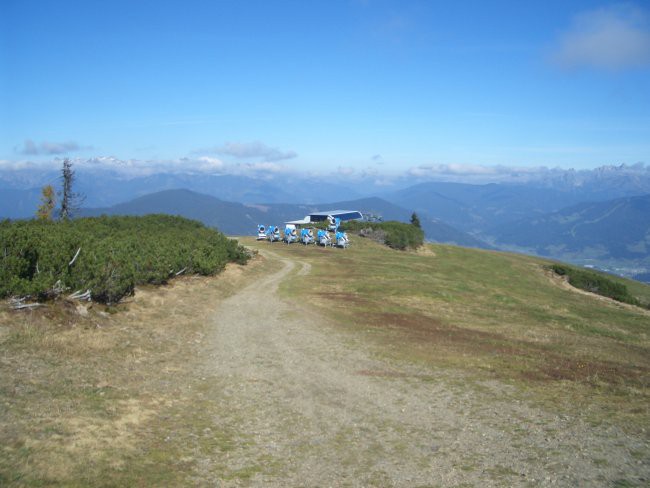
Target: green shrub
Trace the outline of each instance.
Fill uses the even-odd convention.
[[[624,284],[616,282],[599,273],[562,264],[553,264],[549,268],[559,275],[568,277],[568,283],[577,288],[611,298],[620,302],[626,303],[638,306],[642,306],[641,302],[635,297],[629,294],[627,288]]]
[[[395,221],[377,222],[347,221],[341,227],[344,231],[353,232],[362,236],[367,236],[383,242],[390,247],[399,250],[404,250],[408,248],[415,249],[424,244],[424,232],[418,227],[414,225]]]
[[[133,293],[135,286],[142,284],[162,284],[179,272],[211,275],[221,271],[228,262],[245,263],[248,259],[248,252],[235,241],[228,238],[221,233],[198,222],[179,217],[164,215],[150,215],[142,217],[99,217],[57,222],[41,221],[0,221],[0,297],[13,296],[29,296],[43,300],[55,295],[58,290],[90,290],[95,301],[114,303]],[[79,249],[79,254],[71,266],[70,263]]]

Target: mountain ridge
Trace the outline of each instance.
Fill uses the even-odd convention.
[[[548,213],[533,219],[526,219],[494,227],[487,232],[491,237],[488,241],[503,249],[523,250],[534,254],[586,264],[591,262],[612,263],[618,262],[633,267],[635,262],[639,269],[629,271],[629,275],[642,274],[650,270],[650,193],[642,196],[629,197],[597,202],[587,202],[567,207],[555,212]]]
[[[173,189],[152,193],[111,207],[87,208],[80,212],[81,216],[116,215],[142,215],[150,213],[164,213],[179,215],[197,220],[231,235],[255,235],[258,224],[280,225],[285,221],[299,219],[311,212],[337,209],[346,207],[366,213],[380,214],[387,220],[398,220],[407,222],[410,218],[412,211],[397,206],[378,197],[373,197],[320,204],[277,204],[273,203],[251,204],[224,201],[210,195],[201,194],[187,189]],[[491,248],[491,246],[443,222],[421,217],[421,223],[427,239],[436,242],[449,243],[472,247]]]

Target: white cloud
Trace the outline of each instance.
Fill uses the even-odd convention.
[[[23,147],[16,148],[19,153],[26,155],[57,155],[77,151],[83,148],[77,143],[72,141],[64,142],[50,142],[44,141],[40,143],[36,143],[30,139],[24,140]]]
[[[237,167],[242,169],[246,172],[255,172],[278,173],[284,173],[291,172],[291,168],[287,166],[283,165],[274,162],[264,161],[266,162],[250,163],[242,165],[237,165]]]
[[[434,164],[432,165],[421,165],[407,170],[407,176],[423,180],[429,180],[475,182],[489,182],[520,181],[530,179],[547,173],[553,171],[545,167],[517,167],[500,165],[490,166],[467,164]]]
[[[422,165],[409,169],[408,173],[413,176],[421,177],[423,176],[446,175],[485,175],[498,173],[496,167],[476,165],[452,164],[438,164],[436,165]]]
[[[256,178],[268,178],[277,175],[299,174],[300,172],[284,164],[268,161],[228,164],[218,158],[209,156],[186,157],[175,159],[121,159],[110,156],[98,156],[90,158],[71,158],[70,160],[75,168],[81,170],[101,170],[116,173],[126,178],[145,176],[162,173],[183,174],[223,174],[244,175]],[[57,157],[44,161],[19,160],[21,161],[0,160],[0,170],[5,171],[22,170],[31,168],[38,171],[55,170],[61,167],[62,158]]]
[[[338,175],[345,176],[350,176],[354,174],[355,173],[355,169],[350,167],[343,167],[339,166],[336,171]]]
[[[8,160],[0,160],[0,170],[5,171],[15,171],[31,169],[40,169],[40,166],[30,161],[26,161],[24,160],[20,161]]]
[[[220,170],[224,168],[224,163],[220,159],[212,157],[207,156],[203,156],[196,159],[200,163],[199,168],[203,171]]]
[[[386,178],[381,178],[373,180],[373,184],[378,187],[388,187],[394,184],[394,180],[390,178],[384,177]]]
[[[194,158],[187,158],[155,160],[121,159],[110,156],[99,156],[90,158],[70,158],[71,162],[76,169],[100,170],[113,172],[128,178],[163,173],[204,173],[208,174],[223,173],[225,169],[224,163],[216,158],[205,156]],[[58,157],[45,161],[36,162],[30,161],[20,161],[11,163],[14,167],[19,168],[58,169],[61,165],[62,158]],[[4,169],[1,163],[0,169]]]
[[[571,29],[562,36],[553,55],[553,60],[561,66],[568,68],[593,67],[598,69],[615,70],[638,67],[650,66],[650,30],[647,11],[628,5],[620,5],[580,13],[575,19]]]
[[[71,160],[75,169],[81,172],[108,171],[120,178],[127,179],[158,174],[223,175],[239,175],[262,180],[281,182],[309,180],[314,186],[320,181],[345,184],[353,184],[370,192],[396,186],[404,187],[419,182],[431,181],[472,183],[476,184],[495,183],[522,183],[536,181],[564,181],[568,176],[575,179],[586,178],[590,175],[626,174],[646,177],[650,172],[650,165],[639,163],[632,165],[605,166],[592,170],[579,170],[544,167],[489,166],[466,164],[431,164],[412,167],[404,172],[392,174],[378,171],[374,168],[356,169],[349,167],[340,167],[331,172],[303,172],[292,167],[274,162],[261,162],[228,164],[209,156],[163,160],[123,160],[113,157],[100,156],[92,158],[75,158]],[[0,160],[0,172],[32,175],[60,170],[62,158],[58,157],[45,160]]]
[[[223,145],[208,149],[200,150],[195,152],[207,152],[230,156],[239,159],[251,159],[260,158],[266,161],[274,162],[293,158],[297,157],[297,153],[291,150],[285,151],[267,145],[258,141],[252,142],[227,142]]]

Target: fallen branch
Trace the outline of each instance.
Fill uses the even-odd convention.
[[[42,306],[42,304],[38,303],[29,303],[27,304],[18,304],[12,305],[12,309],[16,310],[25,309],[31,309],[36,308]]]
[[[70,262],[69,262],[68,266],[72,266],[75,261],[77,258],[81,250],[81,247],[79,247],[76,253]]]
[[[66,289],[66,288],[61,281],[62,280],[57,280],[57,281],[54,285],[51,291],[52,291],[53,295],[56,296],[62,294]]]
[[[178,276],[186,271],[187,267],[184,268],[179,271],[175,273],[175,276]]]
[[[14,298],[10,300],[10,307],[15,310],[26,309],[31,309],[36,308],[42,306],[42,304],[40,303],[24,303],[25,299],[26,298]]]
[[[92,297],[91,292],[91,290],[86,290],[86,291],[82,293],[82,292],[83,291],[80,290],[76,291],[72,294],[68,296],[68,299],[75,300],[85,300],[90,301]]]

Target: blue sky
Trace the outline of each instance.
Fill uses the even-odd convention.
[[[186,165],[199,160],[218,168],[240,163],[271,171],[281,168],[343,172],[371,169],[393,173],[432,165],[590,168],[606,164],[650,162],[650,2],[617,3],[588,1],[297,1],[50,1],[6,0],[0,1],[0,160],[7,162],[112,156],[121,160],[172,160]]]

